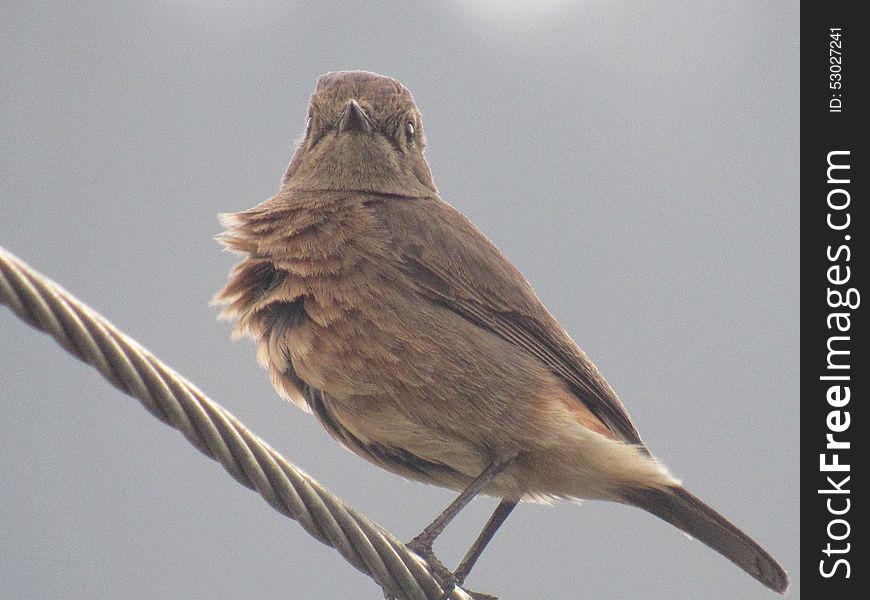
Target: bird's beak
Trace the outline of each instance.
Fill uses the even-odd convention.
[[[356,131],[367,134],[372,132],[372,126],[368,116],[355,99],[351,99],[347,104],[345,109],[338,123],[338,132],[341,133],[348,131]]]

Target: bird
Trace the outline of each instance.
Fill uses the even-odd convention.
[[[321,75],[309,102],[305,127],[276,195],[245,211],[220,215],[225,229],[218,241],[242,257],[215,298],[223,318],[235,321],[233,336],[253,338],[259,359],[279,395],[315,416],[334,439],[362,458],[405,478],[451,489],[460,493],[408,546],[426,560],[444,585],[462,585],[481,553],[519,502],[582,499],[612,501],[644,509],[711,547],[773,591],[784,593],[790,583],[784,568],[759,544],[687,490],[648,449],[619,397],[589,358],[542,303],[520,271],[471,221],[440,197],[425,155],[426,141],[420,112],[410,91],[396,79],[366,71],[336,71]],[[448,570],[432,551],[433,542],[451,521],[479,493],[499,498],[499,505],[455,570]]]

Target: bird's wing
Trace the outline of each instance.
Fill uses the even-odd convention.
[[[393,232],[394,247],[400,255],[400,267],[414,291],[447,308],[481,328],[488,330],[534,356],[564,381],[582,403],[620,439],[646,449],[638,432],[618,397],[591,361],[546,309],[523,276],[497,248],[465,217],[450,205],[436,198],[391,202],[382,205],[387,230]]]

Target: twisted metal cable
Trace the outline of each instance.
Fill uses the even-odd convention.
[[[260,494],[273,509],[297,521],[315,539],[336,549],[350,564],[376,581],[387,596],[407,600],[471,600],[471,595],[458,587],[447,593],[433,577],[426,562],[381,527],[346,504],[284,458],[249,430],[225,409],[208,398],[188,380],[175,372],[89,307],[0,247],[0,303],[6,304],[17,316],[30,325],[49,334],[69,353],[92,366],[115,387],[138,400],[155,417],[181,432],[190,443],[207,456],[219,462],[236,481]]]

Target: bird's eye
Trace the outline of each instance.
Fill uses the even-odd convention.
[[[409,142],[413,142],[415,133],[415,128],[413,122],[408,121],[406,125],[406,133]]]

